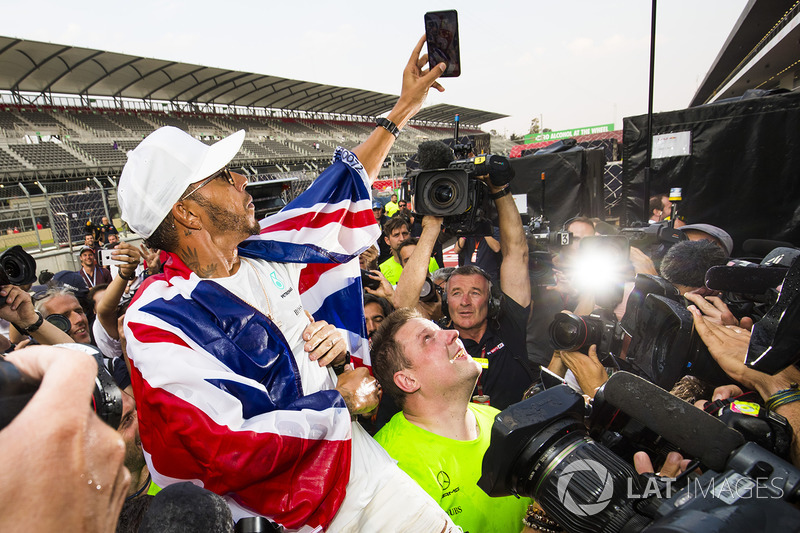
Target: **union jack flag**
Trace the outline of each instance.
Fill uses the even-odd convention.
[[[163,274],[146,279],[126,314],[125,327],[142,444],[153,479],[159,486],[190,480],[226,498],[235,517],[263,515],[291,529],[327,527],[340,507],[350,475],[352,430],[350,415],[338,391],[328,389],[304,394],[301,377],[287,341],[273,322],[213,281],[199,278],[175,255],[170,253]],[[333,165],[283,211],[261,222],[262,233],[241,244],[240,256],[287,263],[307,263],[300,276],[301,303],[318,319],[325,320],[346,331],[356,364],[369,365],[357,255],[375,242],[380,232],[372,214],[368,178],[354,154],[340,149]]]

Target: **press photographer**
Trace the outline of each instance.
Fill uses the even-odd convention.
[[[788,273],[788,268],[770,267],[749,268],[714,266],[725,261],[725,253],[715,245],[705,241],[692,242],[686,241],[672,247],[664,260],[663,272],[676,282],[677,286],[657,276],[639,274],[627,302],[624,315],[619,322],[609,309],[599,309],[586,314],[559,313],[554,319],[549,330],[551,342],[557,351],[549,368],[563,377],[567,367],[579,378],[571,382],[590,395],[603,381],[604,368],[630,370],[669,391],[685,374],[695,376],[710,388],[729,383],[729,378],[716,363],[695,331],[692,316],[686,306],[700,298],[708,318],[722,324],[749,327],[753,320],[730,311],[725,300],[716,297],[714,289],[733,289],[735,284],[752,295],[749,308],[755,310],[757,318],[769,313],[777,317],[781,309],[791,311],[791,290],[783,291],[783,305],[778,305],[778,292],[768,286],[780,283],[775,273]],[[790,257],[786,252],[769,254],[764,262]],[[771,321],[764,321],[756,330],[764,331]],[[784,314],[781,324],[791,323],[791,319]],[[780,346],[786,345],[788,337],[784,334]],[[772,341],[761,341],[762,349]],[[759,275],[765,280],[760,283],[755,280]],[[769,339],[774,338],[774,324]],[[589,354],[589,358],[581,357],[579,353]],[[784,361],[779,369],[790,363]],[[708,279],[708,288],[702,281]],[[792,331],[787,325],[783,331]]]
[[[800,303],[800,263],[794,262],[786,271],[777,299],[753,329],[761,332],[756,342],[745,328],[730,324],[733,319],[722,300],[687,292],[688,311],[677,288],[659,277],[639,276],[621,325],[608,316],[569,317],[555,322],[556,337],[574,343],[564,348],[588,350],[593,356],[598,345],[614,360],[615,340],[620,327],[632,330],[634,339],[623,361],[648,379],[668,386],[689,371],[708,380],[713,367],[720,383],[740,382],[741,387],[729,385],[715,391],[715,401],[704,406],[717,417],[709,417],[643,378],[617,371],[598,391],[589,410],[584,412],[584,398],[559,385],[505,411],[496,420],[491,447],[485,457],[481,486],[491,495],[519,494],[533,497],[566,531],[697,531],[696,520],[702,520],[704,531],[735,531],[793,529],[798,522],[797,510],[786,504],[800,497],[800,471],[784,460],[791,455],[797,465],[800,421],[800,372],[792,365],[798,358],[800,343],[795,332]],[[636,475],[633,464],[644,473],[642,455],[635,451],[645,449],[656,464],[676,464],[676,451],[695,461],[676,481]],[[758,271],[769,281],[777,267],[736,267],[736,274],[725,271],[728,281],[740,275],[754,286]],[[737,397],[746,388],[754,389],[761,398]],[[777,371],[773,376],[750,368],[747,364]],[[690,477],[697,464],[706,472],[699,478]],[[689,315],[688,329],[684,313]]]
[[[582,396],[562,385],[509,408],[496,417],[479,484],[490,496],[523,495],[535,499],[551,519],[568,532],[617,531],[766,531],[795,530],[800,514],[790,503],[800,497],[800,470],[753,443],[717,419],[672,396],[644,380],[627,373],[617,373],[602,387],[587,413]],[[698,478],[688,477],[694,466],[674,481],[635,473],[630,456],[619,453],[639,447],[664,455],[677,447],[685,456],[696,460],[706,472]]]
[[[61,348],[45,347],[31,347],[11,354],[7,357],[28,380],[40,383],[33,397],[10,425],[0,431],[0,464],[4,473],[4,482],[0,488],[0,495],[4,503],[4,512],[0,514],[0,531],[15,531],[34,520],[36,531],[113,531],[131,481],[130,472],[123,466],[125,447],[119,434],[99,419],[90,407],[91,393],[95,383],[98,369],[96,362],[87,354]]]
[[[19,335],[18,339],[22,339],[26,336],[32,337],[36,342],[46,345],[73,342],[71,337],[45,318],[41,312],[35,310],[31,297],[21,286],[29,287],[32,282],[36,280],[36,264],[34,259],[19,246],[15,246],[0,254],[0,318],[10,322]],[[30,342],[26,340],[18,340],[19,344]],[[8,349],[13,349],[13,345]]]

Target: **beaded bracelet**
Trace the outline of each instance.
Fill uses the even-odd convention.
[[[522,521],[524,525],[530,528],[539,530],[545,533],[561,533],[563,530],[556,521],[549,517],[543,509],[535,508],[532,503],[528,508],[526,516]]]
[[[765,405],[767,409],[773,411],[779,407],[793,402],[800,401],[800,390],[798,390],[797,384],[793,383],[791,387],[787,389],[781,390],[770,396]]]
[[[561,533],[564,531],[558,527],[554,528],[549,526],[544,523],[537,520],[532,516],[528,515],[522,521],[524,525],[532,529],[535,529],[544,533]]]

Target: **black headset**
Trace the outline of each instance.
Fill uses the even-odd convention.
[[[487,273],[479,267],[473,264],[468,266],[473,268],[487,280],[489,287],[488,312],[487,315],[488,320],[497,320],[500,313],[503,294],[499,287],[495,285]],[[452,320],[449,312],[449,308],[447,300],[447,290],[445,284],[445,289],[442,294],[442,311],[444,318],[448,321]],[[473,273],[462,274],[455,271],[449,275],[452,276],[453,274],[462,275],[470,275]]]

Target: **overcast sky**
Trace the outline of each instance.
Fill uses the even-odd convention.
[[[454,2],[404,0],[397,2],[374,1],[306,1],[230,0],[226,2],[151,0],[112,2],[91,0],[16,2],[5,1],[0,19],[0,35],[84,47],[390,93],[399,95],[401,71],[417,39],[424,33],[424,12],[456,8],[459,14],[462,76],[444,80],[445,94],[431,93],[426,105],[445,103],[511,115],[507,118],[483,125],[484,130],[496,129],[500,134],[526,134],[532,118],[542,116],[543,126],[556,130],[613,123],[620,130],[623,117],[647,113],[647,104],[651,2],[644,0],[530,0],[519,2],[461,0]],[[658,111],[685,109],[718,53],[748,0],[662,0],[658,6],[654,109]]]

